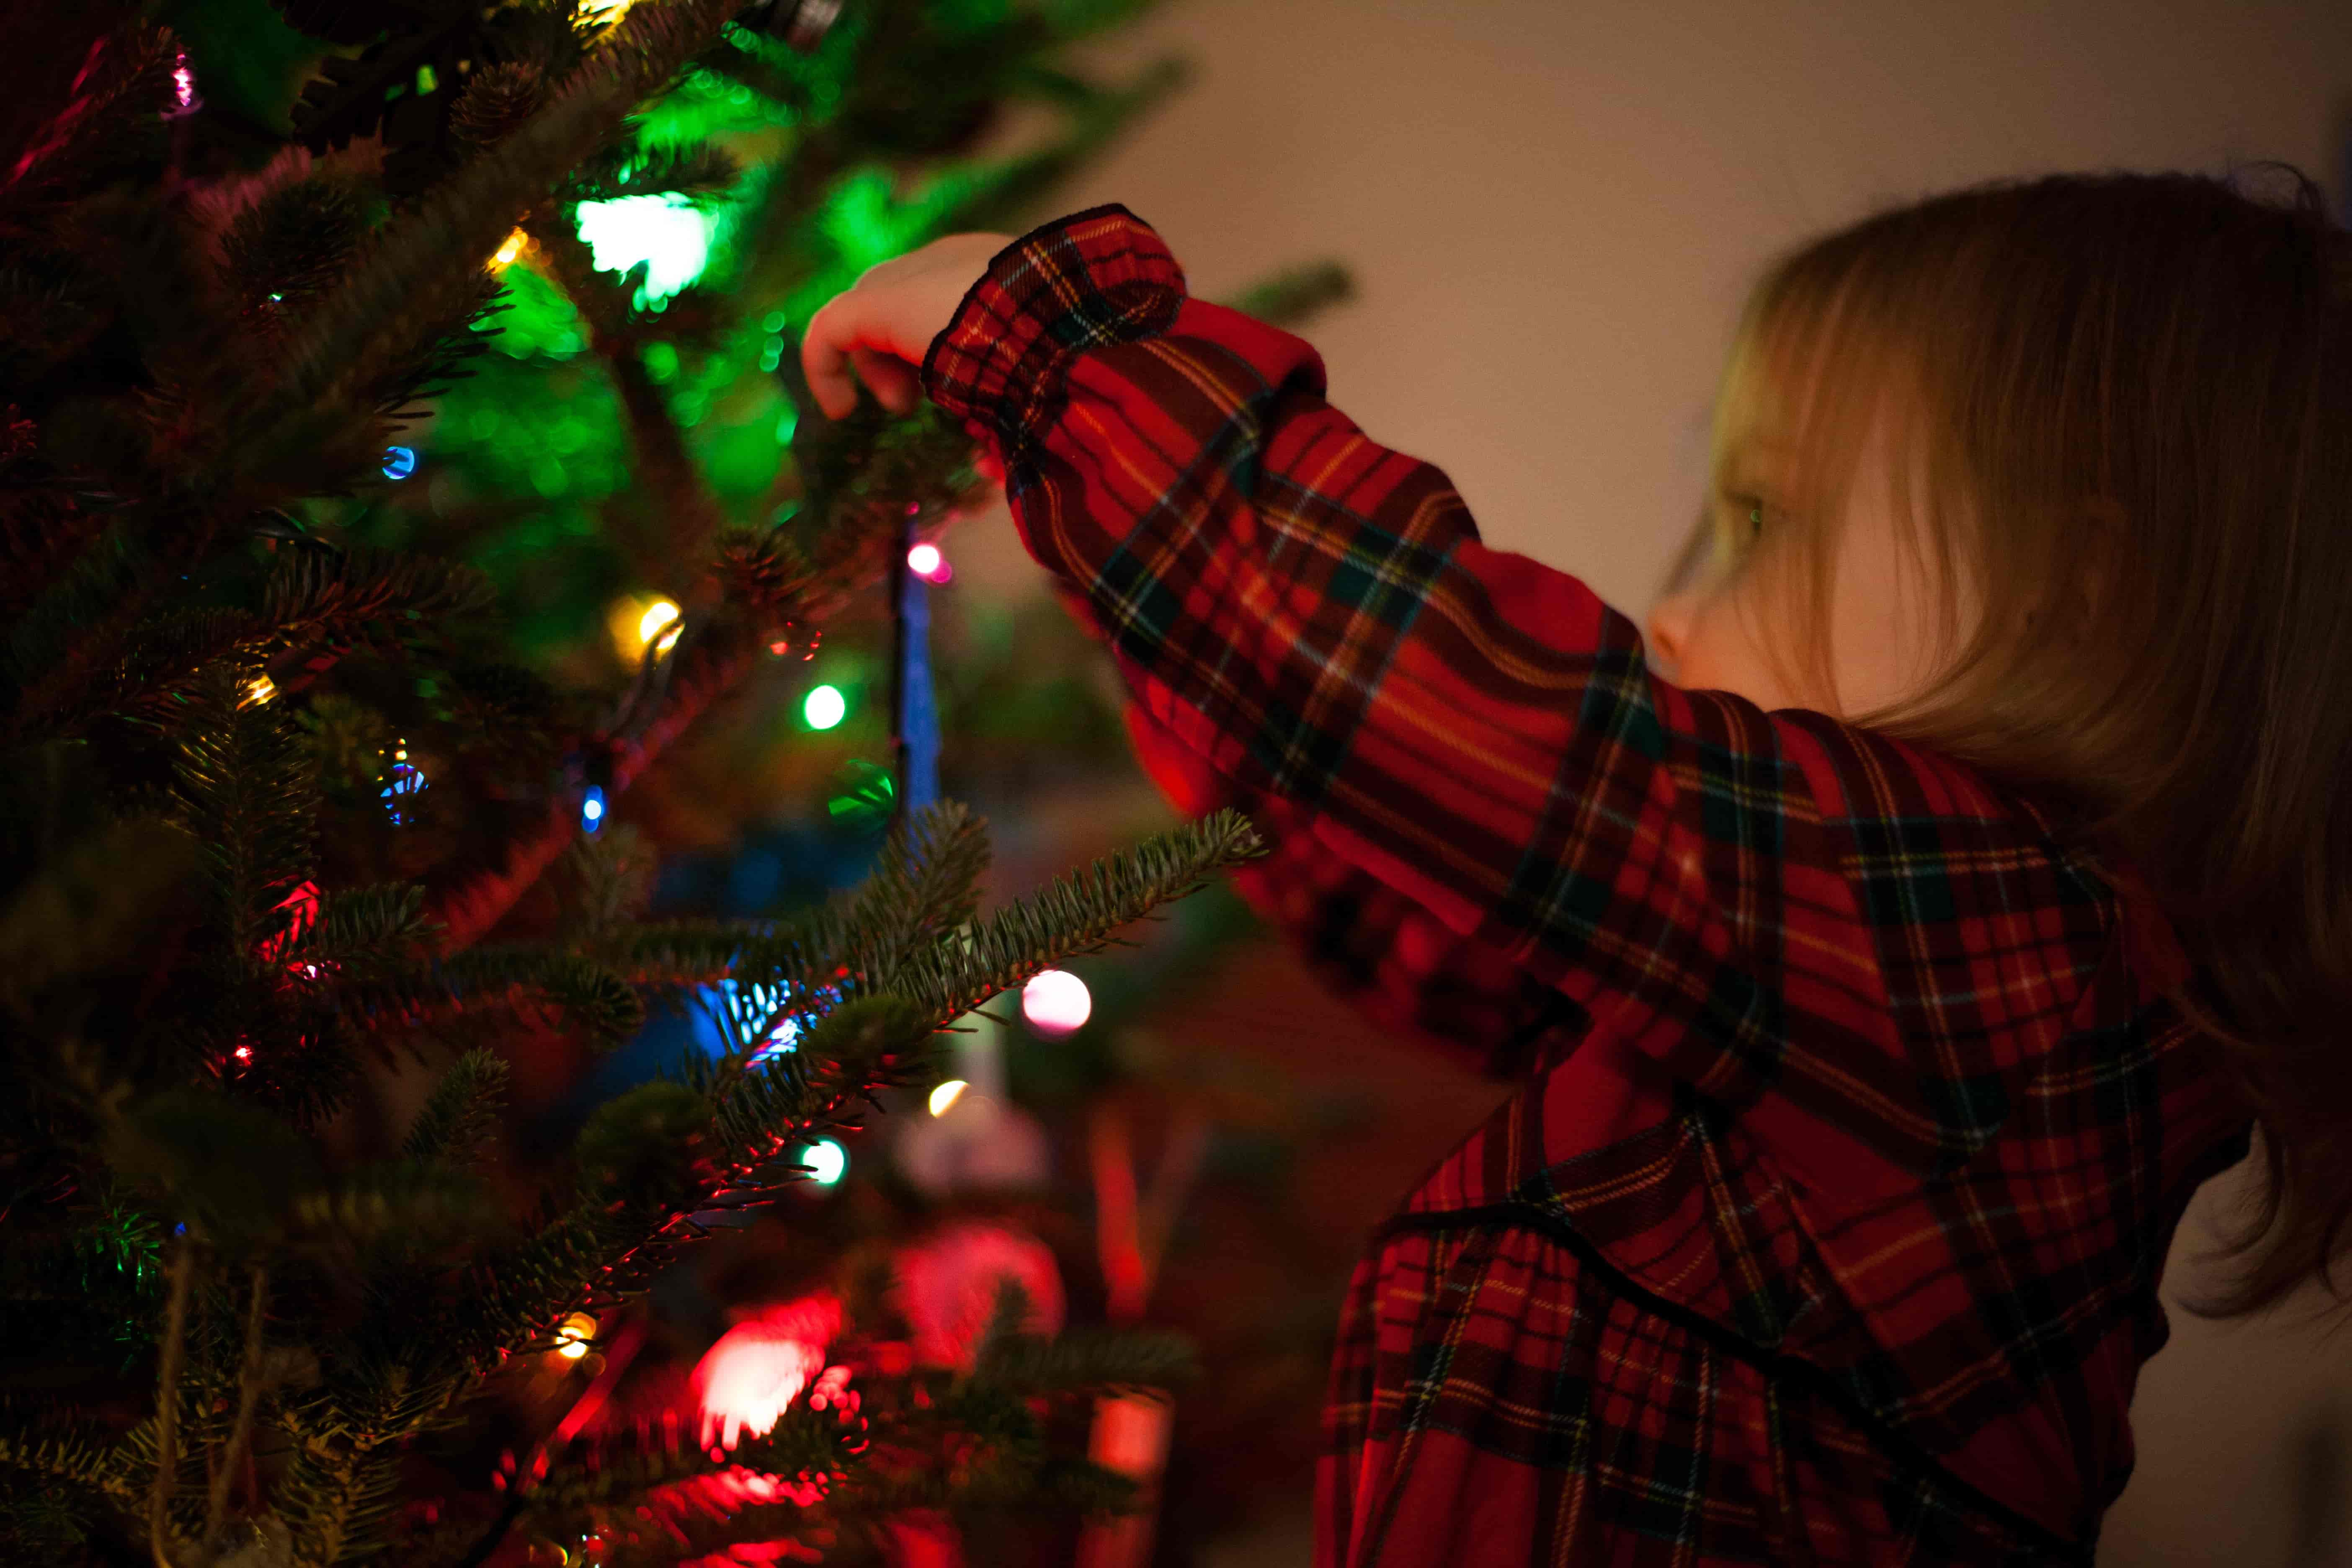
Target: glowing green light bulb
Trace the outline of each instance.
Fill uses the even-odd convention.
[[[839,724],[845,716],[846,703],[843,694],[831,684],[815,686],[806,695],[803,705],[804,719],[813,730],[828,730]]]

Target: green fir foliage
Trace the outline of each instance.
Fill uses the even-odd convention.
[[[967,437],[937,414],[804,420],[796,340],[815,306],[872,263],[951,229],[1026,226],[1037,199],[1181,79],[1171,61],[1105,86],[1056,64],[1056,49],[1141,13],[1137,0],[851,0],[824,36],[788,45],[793,0],[639,0],[614,21],[550,0],[187,0],[156,8],[100,0],[0,15],[0,1006],[10,1087],[0,1109],[0,1555],[11,1561],[214,1566],[514,1562],[530,1537],[609,1531],[610,1563],[669,1561],[740,1541],[852,1542],[905,1507],[1122,1507],[1132,1487],[1067,1450],[1067,1415],[1101,1388],[1171,1386],[1190,1370],[1183,1347],[1146,1335],[1028,1336],[1003,1314],[969,1375],[925,1371],[803,1402],[719,1458],[676,1434],[516,1432],[520,1468],[419,1462],[432,1442],[514,1416],[518,1373],[572,1312],[608,1313],[637,1297],[712,1225],[805,1180],[810,1142],[858,1128],[886,1090],[935,1077],[940,1032],[972,1008],[1262,851],[1230,814],[1120,854],[982,919],[984,825],[952,804],[897,821],[866,884],[792,920],[644,922],[652,852],[615,823],[588,842],[580,808],[591,784],[613,805],[771,658],[879,589],[910,515],[935,522],[976,493]],[[655,1005],[709,1008],[730,1047],[597,1107],[567,1152],[526,1159],[507,1105],[518,1079],[629,1037]],[[611,203],[653,204],[708,241],[697,279],[675,288],[583,237]],[[657,589],[686,605],[678,636],[640,656],[612,651],[605,611],[616,593]],[[971,152],[1003,108],[1049,107],[1062,131],[1024,153]],[[662,1546],[623,1537],[658,1509]]]

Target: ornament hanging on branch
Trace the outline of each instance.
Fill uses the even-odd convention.
[[[929,575],[915,570],[915,551],[928,549],[936,559],[937,548],[915,543],[915,527],[919,506],[911,504],[901,530],[892,569],[895,637],[892,710],[897,805],[900,812],[922,809],[937,802],[940,736],[929,647]]]

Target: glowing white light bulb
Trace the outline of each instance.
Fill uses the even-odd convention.
[[[930,1114],[935,1117],[941,1116],[954,1104],[970,1086],[963,1079],[950,1079],[940,1084],[930,1093],[928,1103]]]
[[[942,563],[941,553],[934,544],[921,543],[912,547],[908,552],[908,566],[913,574],[927,580],[934,576]]]
[[[1072,973],[1048,969],[1035,975],[1024,988],[1022,999],[1023,1014],[1034,1028],[1047,1036],[1067,1034],[1085,1024],[1091,1013],[1091,996],[1083,981]]]
[[[668,628],[679,620],[680,611],[678,605],[665,598],[656,600],[644,610],[638,624],[638,637],[642,643],[651,645]]]
[[[699,277],[709,255],[710,220],[684,197],[674,194],[625,196],[608,201],[579,203],[576,211],[579,236],[591,248],[593,266],[598,269],[626,273],[642,261],[647,268],[643,286],[647,303],[675,294]]]
[[[587,1353],[597,1324],[593,1317],[583,1313],[574,1313],[567,1318],[556,1331],[556,1352],[566,1360],[579,1360]]]
[[[819,1141],[803,1152],[802,1162],[812,1168],[812,1179],[820,1185],[831,1185],[838,1182],[845,1173],[847,1161],[845,1151],[836,1142],[829,1139]]]

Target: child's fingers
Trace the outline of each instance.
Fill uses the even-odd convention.
[[[851,351],[851,362],[881,404],[892,413],[902,416],[912,413],[919,404],[922,395],[919,372],[896,356],[859,347]]]
[[[876,292],[854,288],[827,301],[810,321],[802,343],[803,368],[812,394],[827,418],[839,419],[854,412],[858,398],[851,366],[863,370],[866,367],[860,356],[888,344],[887,323],[880,316]],[[881,396],[884,390],[870,374],[866,378]]]
[[[850,296],[845,293],[828,301],[811,319],[803,333],[801,353],[803,371],[813,397],[827,418],[840,419],[856,407],[856,392],[847,371],[850,333],[845,331],[842,318]]]

